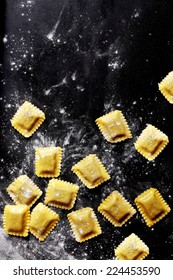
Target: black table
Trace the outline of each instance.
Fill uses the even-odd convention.
[[[0,93],[1,130],[0,145],[0,245],[0,259],[22,258],[30,259],[114,259],[114,248],[127,236],[133,232],[137,234],[150,248],[150,254],[146,259],[173,259],[173,210],[151,229],[146,226],[139,212],[121,228],[116,228],[103,218],[101,214],[97,212],[97,208],[101,201],[113,190],[119,190],[134,206],[134,198],[149,187],[154,187],[159,190],[169,205],[173,208],[172,187],[173,175],[173,106],[162,95],[158,89],[158,84],[167,73],[173,69],[173,1],[113,0],[108,1],[98,0],[48,0],[8,0],[0,2],[1,20],[1,74]],[[80,190],[74,209],[79,209],[86,206],[93,206],[104,233],[99,236],[81,244],[76,242],[71,232],[67,217],[68,210],[54,209],[61,216],[61,221],[45,241],[41,243],[31,234],[26,238],[19,238],[5,235],[2,228],[2,217],[4,206],[13,203],[6,192],[7,186],[17,177],[21,174],[26,174],[45,192],[49,180],[36,177],[34,170],[34,151],[36,147],[47,146],[61,146],[64,150],[62,166],[61,179],[79,184]],[[111,180],[92,190],[86,188],[71,171],[71,166],[90,153],[96,153],[107,168],[111,176]],[[113,145],[105,141],[94,122],[96,118],[114,109],[122,110],[128,122],[134,138]],[[46,120],[33,136],[27,140],[11,127],[10,120],[18,108],[26,100],[30,101],[44,111],[46,115]],[[150,162],[141,156],[134,148],[134,142],[147,123],[151,123],[169,136],[170,142],[164,150],[154,161]],[[44,200],[44,194],[39,200]]]

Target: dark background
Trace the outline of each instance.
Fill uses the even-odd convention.
[[[0,26],[1,30],[0,39],[1,71],[0,94],[1,129],[0,146],[0,259],[19,258],[34,259],[114,259],[114,249],[126,237],[134,231],[149,247],[150,253],[147,259],[173,259],[173,216],[172,211],[151,229],[147,227],[138,213],[121,228],[116,228],[103,218],[101,214],[97,212],[97,208],[101,201],[113,190],[119,190],[134,206],[134,198],[149,187],[157,187],[171,208],[173,204],[172,191],[173,171],[173,106],[162,95],[158,90],[158,84],[167,73],[173,70],[173,1],[115,0],[106,1],[102,0],[89,1],[79,0],[8,0],[0,2]],[[74,209],[90,206],[94,208],[102,228],[103,234],[81,244],[77,243],[73,237],[67,218],[68,210],[54,209],[61,216],[61,221],[45,241],[41,243],[30,234],[28,238],[19,238],[5,235],[2,228],[2,217],[4,206],[12,202],[6,192],[7,186],[17,177],[21,174],[26,174],[45,192],[39,201],[43,201],[48,180],[36,177],[34,170],[34,149],[41,146],[59,145],[64,148],[64,153],[60,178],[80,185],[80,190]],[[111,180],[92,190],[86,189],[71,171],[71,166],[90,153],[96,153],[105,165],[111,176]],[[114,109],[122,110],[128,122],[134,138],[113,145],[105,141],[95,124],[96,118]],[[26,139],[11,127],[10,120],[18,108],[26,100],[30,101],[44,111],[47,119],[31,138]],[[134,142],[147,123],[151,123],[168,135],[170,142],[160,155],[151,163],[141,156],[134,148]]]

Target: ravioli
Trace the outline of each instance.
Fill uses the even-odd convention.
[[[105,168],[99,159],[95,154],[90,154],[87,156],[72,167],[72,171],[76,174],[83,183],[85,185],[89,188],[91,189],[94,188],[98,186],[104,182],[110,179],[110,176]]]
[[[132,233],[132,234],[125,238],[122,242],[115,250],[115,256],[120,260],[143,260],[149,253],[149,249],[148,247],[136,234]]]
[[[148,124],[146,128],[143,130],[141,134],[138,138],[134,145],[135,145],[136,150],[147,159],[150,160],[150,161],[155,159],[161,152],[166,146],[169,142],[168,136],[158,129],[152,125],[150,124]]]
[[[58,177],[60,174],[61,169],[62,153],[62,148],[60,147],[44,147],[42,148],[37,148],[35,154],[35,172],[38,177]]]
[[[16,236],[20,236],[24,237],[28,236],[30,219],[30,210],[28,206],[24,205],[6,205],[4,209],[4,213],[3,222],[4,230],[7,234]]]
[[[7,191],[10,196],[16,204],[20,204],[27,205],[30,207],[33,205],[42,194],[42,192],[33,182],[27,175],[21,175],[16,179],[8,186]]]
[[[103,202],[99,205],[98,210],[104,217],[116,227],[120,227],[128,221],[136,212],[136,211],[132,205],[117,191],[113,191]]]
[[[136,202],[137,207],[145,221],[148,227],[150,227],[152,226],[159,221],[169,213],[171,209],[170,208],[157,189],[153,188],[149,188],[151,189],[146,190],[135,199],[135,204]]]
[[[100,117],[96,119],[96,123],[98,126],[101,132],[106,140],[111,143],[115,143],[120,142],[132,137],[131,131],[123,114],[122,111],[116,110],[111,112],[110,112],[107,114]]]
[[[39,127],[43,122],[45,119],[45,114],[39,109],[31,103],[27,101],[25,101],[19,108],[16,113],[11,120],[11,123],[14,128],[22,135],[27,138],[31,136]]]
[[[173,71],[171,71],[159,84],[159,89],[160,91],[163,95],[169,102],[169,103],[173,104]]]
[[[61,208],[69,210],[72,208],[73,208],[77,195],[79,189],[80,188],[76,185],[62,180],[52,179],[49,182],[48,187],[46,191],[45,202],[45,204],[59,208]]]
[[[44,241],[45,239],[55,227],[59,220],[59,215],[55,212],[46,206],[42,203],[39,203],[33,210],[31,214],[30,228],[30,232],[40,241]]]
[[[87,240],[95,237],[102,233],[102,231],[96,216],[93,209],[89,207],[88,207],[78,210],[74,211],[68,214],[68,219],[70,223],[74,236],[77,242],[83,242]]]

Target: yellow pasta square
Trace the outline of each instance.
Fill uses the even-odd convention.
[[[159,84],[159,89],[160,91],[167,100],[172,104],[173,104],[173,71],[171,71]]]
[[[122,242],[115,250],[115,256],[120,260],[143,260],[149,253],[149,249],[147,245],[136,235],[133,232],[132,234],[125,238]]]
[[[68,218],[73,232],[75,238],[77,242],[83,242],[87,240],[95,237],[102,233],[99,223],[93,209],[89,207],[88,207],[75,211],[74,211],[68,214]]]
[[[21,204],[28,205],[30,208],[42,194],[42,192],[33,182],[27,175],[22,175],[20,176],[8,186],[7,191],[10,196],[16,204]]]
[[[169,213],[171,209],[170,208],[157,189],[153,188],[149,188],[151,189],[146,190],[135,199],[135,204],[136,202],[137,207],[145,221],[148,227],[150,227],[152,226],[159,221]]]
[[[49,208],[42,203],[39,203],[33,210],[31,214],[30,228],[30,232],[37,238],[40,240],[38,241],[44,241],[45,239],[55,227],[59,220],[59,215]]]
[[[116,111],[113,111],[96,119],[96,123],[98,126],[101,132],[106,140],[111,143],[114,143],[122,141],[132,137],[132,135],[130,129],[124,116],[122,112],[118,110],[114,110]]]
[[[103,202],[99,205],[98,210],[102,215],[116,227],[120,227],[128,221],[136,212],[136,211],[132,205],[117,191],[113,191]]]
[[[21,236],[25,237],[28,236],[29,227],[30,217],[30,210],[28,206],[24,205],[6,205],[4,209],[4,214],[3,221],[4,231],[8,234],[17,236]]]
[[[70,210],[69,209],[73,208],[77,195],[79,188],[77,185],[64,181],[55,179],[51,179],[49,182],[48,187],[46,193],[45,200],[45,204],[60,208],[66,209]]]
[[[150,160],[154,160],[161,152],[169,142],[169,140],[166,134],[165,134],[151,124],[148,124],[146,128],[143,130],[141,134],[138,138],[135,144],[134,144],[137,151],[147,159]]]
[[[72,167],[72,171],[76,174],[83,183],[85,185],[89,188],[91,189],[96,187],[103,183],[104,182],[110,179],[110,176],[101,162],[98,157],[94,154],[90,154],[76,164]]]
[[[41,125],[45,119],[45,114],[39,109],[31,103],[27,101],[25,101],[19,108],[16,113],[11,120],[11,123],[14,128],[21,134],[25,137],[30,137],[38,128]]]
[[[36,149],[35,158],[36,156],[35,165],[35,171],[37,176],[40,177],[58,177],[60,174],[61,169],[62,153],[62,148],[60,147],[44,147],[42,148],[38,148]]]

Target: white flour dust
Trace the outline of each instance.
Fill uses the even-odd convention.
[[[67,2],[65,2],[60,12],[58,19],[56,23],[50,32],[48,33],[47,38],[52,41],[54,38],[57,30],[60,23],[61,17],[63,13],[66,3]]]

